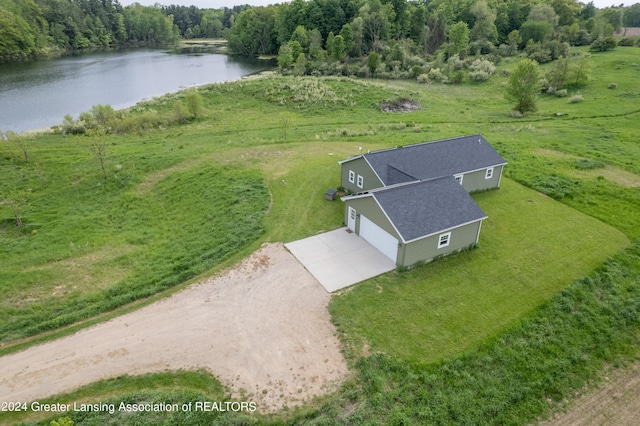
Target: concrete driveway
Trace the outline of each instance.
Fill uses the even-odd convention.
[[[353,233],[347,232],[347,227],[285,244],[285,246],[322,285],[329,292],[333,292],[386,272],[397,268],[394,262],[375,248],[362,238]]]

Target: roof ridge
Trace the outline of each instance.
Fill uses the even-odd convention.
[[[448,138],[431,141],[427,141],[406,145],[401,145],[390,148],[386,148],[361,154],[362,157],[369,155],[375,154],[397,150],[401,149],[410,148],[431,144],[439,143],[443,142],[447,142],[459,139],[467,138],[475,136],[479,136],[482,138],[484,137],[480,134],[473,134],[469,135],[463,135],[455,137]]]

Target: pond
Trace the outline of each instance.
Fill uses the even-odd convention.
[[[140,101],[194,86],[217,82],[235,80],[268,68],[268,63],[212,53],[179,53],[164,49],[135,49],[85,54],[54,59],[38,60],[0,64],[0,131],[5,132],[10,130],[18,133],[29,130],[43,129],[60,124],[67,113],[75,117],[97,104],[109,104],[115,109],[127,108]]]

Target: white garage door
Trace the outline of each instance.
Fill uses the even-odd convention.
[[[390,234],[362,215],[361,214],[360,225],[360,236],[366,240],[384,254],[395,262],[397,261],[398,240]]]

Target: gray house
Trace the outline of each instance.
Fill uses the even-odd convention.
[[[400,266],[409,266],[477,244],[482,222],[487,217],[469,195],[470,192],[480,191],[499,187],[505,161],[481,135],[473,135],[378,151],[356,156],[340,162],[342,169],[342,187],[355,194],[341,198],[345,205],[345,222],[348,228],[368,241]]]

